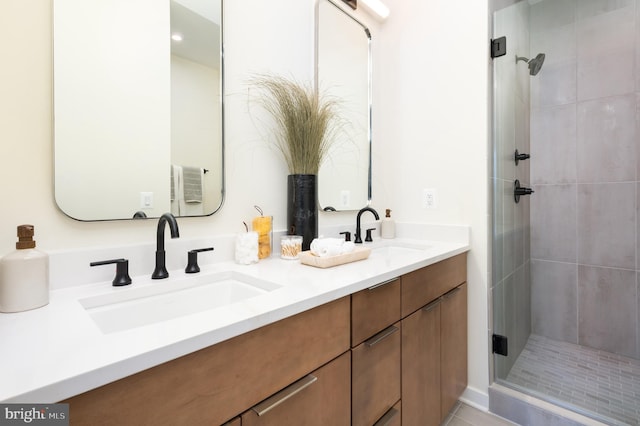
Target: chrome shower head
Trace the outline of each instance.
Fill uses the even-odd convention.
[[[522,60],[523,61],[527,62],[529,70],[530,76],[536,76],[541,69],[545,59],[545,53],[539,53],[536,57],[530,60],[525,57],[520,57],[516,55],[516,63]]]

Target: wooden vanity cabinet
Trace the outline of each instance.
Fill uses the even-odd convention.
[[[345,297],[236,337],[76,396],[61,402],[70,403],[70,424],[75,425],[122,424],[187,425],[220,425],[239,415],[249,408],[348,351],[350,346],[350,297]]]
[[[467,315],[466,254],[461,254],[345,297],[138,373],[63,401],[70,404],[70,424],[77,425],[118,424],[261,426],[272,425],[392,426],[439,425],[465,388],[467,381]]]

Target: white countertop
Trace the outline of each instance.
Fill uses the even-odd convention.
[[[385,245],[422,244],[428,248],[401,255],[387,255],[375,249],[368,259],[326,269],[302,265],[299,261],[283,260],[275,255],[256,264],[245,266],[228,261],[202,266],[200,274],[234,271],[282,286],[270,292],[235,304],[119,332],[103,333],[80,303],[79,299],[102,294],[152,286],[158,282],[147,277],[132,276],[134,284],[120,288],[112,287],[110,281],[52,290],[48,306],[26,312],[0,315],[0,372],[0,401],[42,403],[56,402],[201,349],[401,275],[469,250],[469,241],[439,241],[395,239],[374,241],[374,246]],[[170,270],[170,281],[185,277],[184,271]]]

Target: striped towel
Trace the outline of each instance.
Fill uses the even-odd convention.
[[[203,177],[204,171],[202,168],[196,167],[183,166],[183,181],[184,201],[187,203],[202,203],[203,199]]]

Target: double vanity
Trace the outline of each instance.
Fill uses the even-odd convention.
[[[106,418],[115,424],[229,424],[238,425],[305,424],[359,425],[440,424],[466,386],[467,358],[466,253],[469,247],[467,227],[452,227],[454,237],[430,239],[403,238],[430,234],[411,225],[400,226],[398,239],[369,242],[372,252],[368,259],[323,270],[273,256],[246,267],[225,259],[202,265],[198,275],[171,270],[169,279],[159,280],[135,276],[132,285],[119,288],[103,282],[53,290],[50,305],[33,311],[0,316],[0,331],[6,337],[0,357],[5,373],[0,385],[0,402],[69,402],[72,424],[98,424]]]

